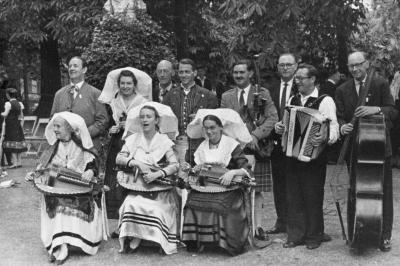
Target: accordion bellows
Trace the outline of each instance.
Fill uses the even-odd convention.
[[[285,126],[285,131],[282,138],[282,146],[286,156],[296,158],[301,161],[308,162],[317,158],[322,153],[327,143],[325,142],[318,146],[313,146],[312,141],[316,134],[316,133],[321,132],[328,140],[329,134],[329,124],[330,120],[318,110],[300,106],[294,106],[290,105],[285,108],[283,119],[283,123]]]

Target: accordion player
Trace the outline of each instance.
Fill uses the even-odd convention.
[[[317,158],[325,148],[327,143],[325,142],[317,146],[312,145],[312,140],[316,133],[321,133],[327,139],[329,139],[329,128],[330,120],[318,110],[306,107],[289,105],[285,108],[285,112],[283,118],[283,123],[285,126],[285,130],[282,139],[282,147],[287,157],[294,157],[301,161],[308,162]]]

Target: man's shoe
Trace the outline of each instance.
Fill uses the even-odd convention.
[[[269,230],[266,231],[267,234],[272,234],[285,233],[286,231],[286,226],[275,226]]]
[[[293,248],[300,245],[304,245],[304,243],[303,242],[299,242],[287,241],[287,242],[283,244],[283,248]]]
[[[258,227],[256,233],[254,237],[259,240],[264,241],[268,241],[269,239],[269,237],[267,233],[260,227]]]
[[[324,233],[322,237],[322,240],[320,241],[324,242],[328,242],[332,240],[332,237],[325,233]]]
[[[379,248],[382,252],[387,252],[391,250],[391,243],[390,239],[384,239],[381,244]]]
[[[320,247],[321,243],[317,242],[311,242],[313,243],[308,243],[306,244],[306,248],[310,250],[315,249]]]

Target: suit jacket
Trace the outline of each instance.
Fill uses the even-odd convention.
[[[195,104],[189,111],[190,114],[194,114],[200,109],[214,109],[218,107],[218,102],[216,96],[211,92],[197,85],[194,85],[191,90],[196,94],[194,96],[195,100]],[[175,86],[166,94],[163,100],[163,104],[170,106],[172,110],[177,117],[179,122],[181,119],[181,106],[183,103],[184,97],[182,94],[182,88],[179,86]]]
[[[153,84],[152,91],[152,97],[154,102],[160,102],[161,104],[162,100],[161,98],[160,100],[160,89],[159,84],[158,82],[154,82]],[[176,84],[172,83],[172,86],[170,90],[176,86]],[[166,93],[164,96],[165,97]]]
[[[261,97],[266,99],[266,105],[264,110],[264,114],[266,118],[264,122],[253,130],[252,131],[252,126],[249,121],[245,121],[248,128],[252,135],[253,135],[260,140],[269,137],[273,129],[275,124],[278,120],[278,116],[277,111],[268,90],[264,88],[260,88],[260,93]],[[229,108],[239,112],[240,108],[238,97],[238,88],[234,88],[229,90],[222,94],[221,104],[221,108]],[[254,106],[254,99],[255,87],[251,85],[247,100],[247,105],[250,111],[250,115],[254,118],[255,117]]]
[[[51,111],[51,116],[58,112],[67,111],[80,115],[84,119],[89,131],[90,135],[93,139],[105,133],[109,120],[105,105],[98,101],[101,92],[99,90],[85,82],[84,82],[78,94],[74,100],[72,92],[70,92],[71,86],[67,85],[56,92]]]
[[[280,107],[280,88],[281,80],[279,79],[275,79],[268,87],[268,89],[271,95],[272,100],[278,112],[278,121],[282,120],[281,114],[279,113]],[[281,147],[280,141],[281,141],[282,136],[278,134],[277,135],[274,128],[272,134],[274,140],[277,141],[277,146]],[[296,85],[293,81],[291,89],[291,95],[298,91]]]
[[[397,117],[397,112],[394,107],[394,101],[390,92],[389,83],[377,74],[372,80],[370,88],[367,97],[368,99],[367,106],[379,106],[385,116],[386,124],[386,135],[387,139],[386,144],[386,157],[391,156],[391,148],[389,132],[392,126],[392,121]],[[358,96],[355,86],[354,79],[350,79],[337,88],[335,95],[337,110],[337,116],[340,128],[344,123],[349,123],[352,119],[357,106]]]
[[[204,88],[210,91],[212,90],[211,81],[206,77],[204,81],[204,85],[203,87],[201,81],[197,76],[195,79],[195,83],[199,86]]]

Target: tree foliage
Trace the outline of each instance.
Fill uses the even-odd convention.
[[[390,78],[394,75],[394,72],[400,69],[400,42],[399,44],[400,34],[399,24],[400,18],[400,1],[373,1],[371,8],[366,14],[366,17],[359,26],[359,32],[353,35],[352,42],[353,47],[366,51],[370,55],[373,60],[375,65],[383,76]]]
[[[88,62],[88,71],[87,78],[89,82],[100,89],[102,89],[108,72],[114,69],[129,66],[137,68],[150,74],[154,73],[157,63],[163,59],[173,60],[172,45],[173,41],[170,33],[164,30],[143,11],[137,9],[136,16],[136,20],[131,23],[127,23],[121,16],[106,16],[101,23],[95,30],[92,44],[87,47],[84,52]]]
[[[7,1],[0,1],[0,22],[4,22],[4,30],[7,34],[9,44],[24,52],[15,55],[20,57],[23,64],[26,64],[25,59],[26,50],[38,49],[36,51],[40,56],[41,98],[40,104],[36,114],[42,116],[46,116],[49,114],[54,93],[61,87],[60,60],[60,56],[69,56],[80,52],[84,46],[90,42],[94,26],[101,20],[104,1],[100,0],[87,1],[83,0],[67,0],[63,1],[51,0],[34,0],[30,1],[18,0],[9,0]]]
[[[261,65],[271,69],[275,66],[278,55],[283,52],[291,52],[299,54],[302,60],[320,67],[330,67],[325,63],[338,64],[345,68],[345,63],[339,61],[341,54],[346,53],[346,47],[349,37],[353,31],[357,30],[357,23],[364,15],[364,8],[361,0],[267,0],[226,0],[221,7],[224,15],[231,18],[236,18],[237,22],[244,26],[246,30],[238,37],[238,41],[232,49],[232,53],[243,56],[253,54],[262,53],[258,60]]]

